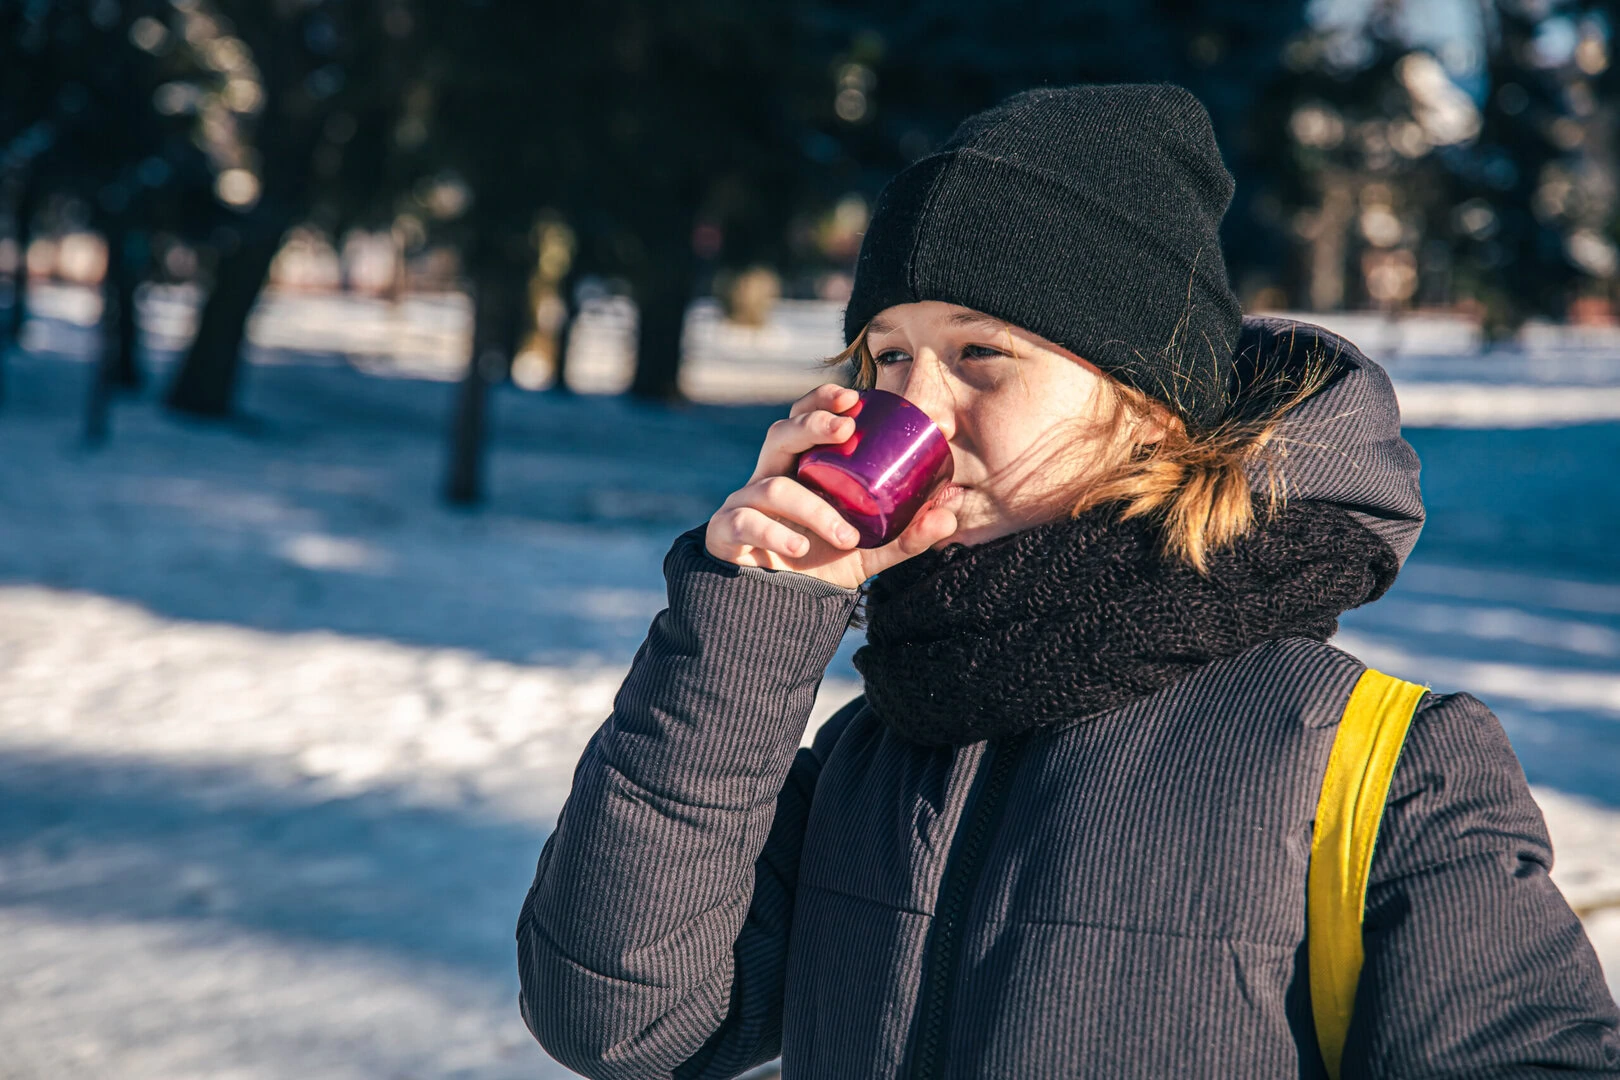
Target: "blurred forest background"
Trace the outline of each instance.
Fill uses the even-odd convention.
[[[1386,672],[1485,699],[1512,741],[1559,850],[1554,873],[1620,993],[1620,254],[1620,95],[1613,0],[1060,0],[1013,2],[522,0],[0,0],[0,949],[0,1078],[160,1080],[560,1077],[518,1019],[512,926],[574,768],[667,595],[660,564],[673,536],[705,520],[752,472],[765,428],[827,374],[869,209],[887,177],[937,146],[967,113],[1040,83],[1174,80],[1205,101],[1238,184],[1224,248],[1246,311],[1284,311],[1341,331],[1391,372],[1430,513],[1422,540],[1389,596],[1346,615],[1334,644]],[[824,675],[811,727],[860,692],[853,631]]]
[[[105,439],[111,403],[146,381],[135,297],[147,286],[189,286],[196,331],[159,392],[169,410],[194,417],[228,417],[239,405],[245,326],[263,290],[339,290],[399,302],[406,294],[462,293],[474,306],[444,492],[454,502],[478,501],[487,389],[498,382],[566,392],[569,329],[590,298],[628,297],[637,313],[630,395],[660,402],[679,398],[683,323],[694,297],[716,296],[727,319],[759,325],[777,297],[843,300],[873,195],[898,167],[931,151],[964,115],[1028,86],[1086,81],[1176,81],[1208,105],[1239,186],[1224,238],[1232,277],[1247,309],[1449,311],[1478,323],[1487,343],[1512,336],[1529,318],[1611,324],[1620,305],[1619,76],[1613,63],[1615,14],[1604,0],[1318,0],[1307,2],[842,3],[835,0],[544,3],[500,0],[0,0],[0,358],[24,330],[31,284],[65,279],[103,290],[101,363],[84,414],[87,439]]]

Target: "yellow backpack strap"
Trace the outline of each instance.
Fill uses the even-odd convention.
[[[1329,1076],[1337,1080],[1364,956],[1361,932],[1367,880],[1389,786],[1413,715],[1427,688],[1367,669],[1350,695],[1332,747],[1317,809],[1307,881],[1307,932],[1311,1003],[1319,1045]]]

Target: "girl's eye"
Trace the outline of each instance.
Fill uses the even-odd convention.
[[[962,350],[963,357],[973,359],[984,359],[1004,357],[1006,353],[996,348],[980,345],[966,345]],[[890,349],[873,355],[874,363],[880,367],[909,360],[910,356],[902,350]]]

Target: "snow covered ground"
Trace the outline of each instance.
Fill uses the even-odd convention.
[[[436,503],[453,366],[443,358],[464,332],[454,301],[423,302],[396,313],[290,298],[256,324],[257,354],[244,397],[251,421],[225,429],[175,423],[142,400],[118,408],[109,447],[89,454],[77,442],[91,311],[81,294],[50,293],[27,338],[34,351],[8,358],[0,420],[0,941],[0,1076],[26,1078],[532,1077],[566,1075],[533,1044],[516,1013],[512,924],[581,743],[603,716],[649,619],[664,604],[659,562],[673,535],[702,521],[746,476],[777,405],[707,404],[662,411],[599,395],[567,400],[504,389],[495,397],[490,506],[472,515]],[[1601,404],[1620,384],[1613,344],[1554,341],[1536,364],[1521,351],[1480,360],[1453,330],[1440,344],[1387,347],[1398,380],[1439,402],[1408,431],[1424,460],[1432,524],[1392,595],[1345,620],[1342,644],[1389,671],[1482,696],[1504,719],[1548,818],[1560,856],[1556,872],[1620,988],[1620,567],[1611,538],[1620,530],[1620,426]],[[808,305],[761,332],[697,320],[690,387],[784,399],[820,379],[806,358],[832,351],[825,310]],[[582,379],[618,379],[623,314],[607,309],[582,334]],[[820,716],[857,693],[850,636],[824,683]],[[151,297],[159,350],[184,334],[184,305]],[[1493,418],[1527,387],[1578,392]],[[383,333],[402,333],[401,362],[376,343]]]

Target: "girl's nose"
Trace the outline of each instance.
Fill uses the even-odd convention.
[[[953,438],[955,430],[955,394],[943,364],[925,350],[907,365],[906,381],[898,391],[901,395],[924,410],[939,427],[947,439]]]

